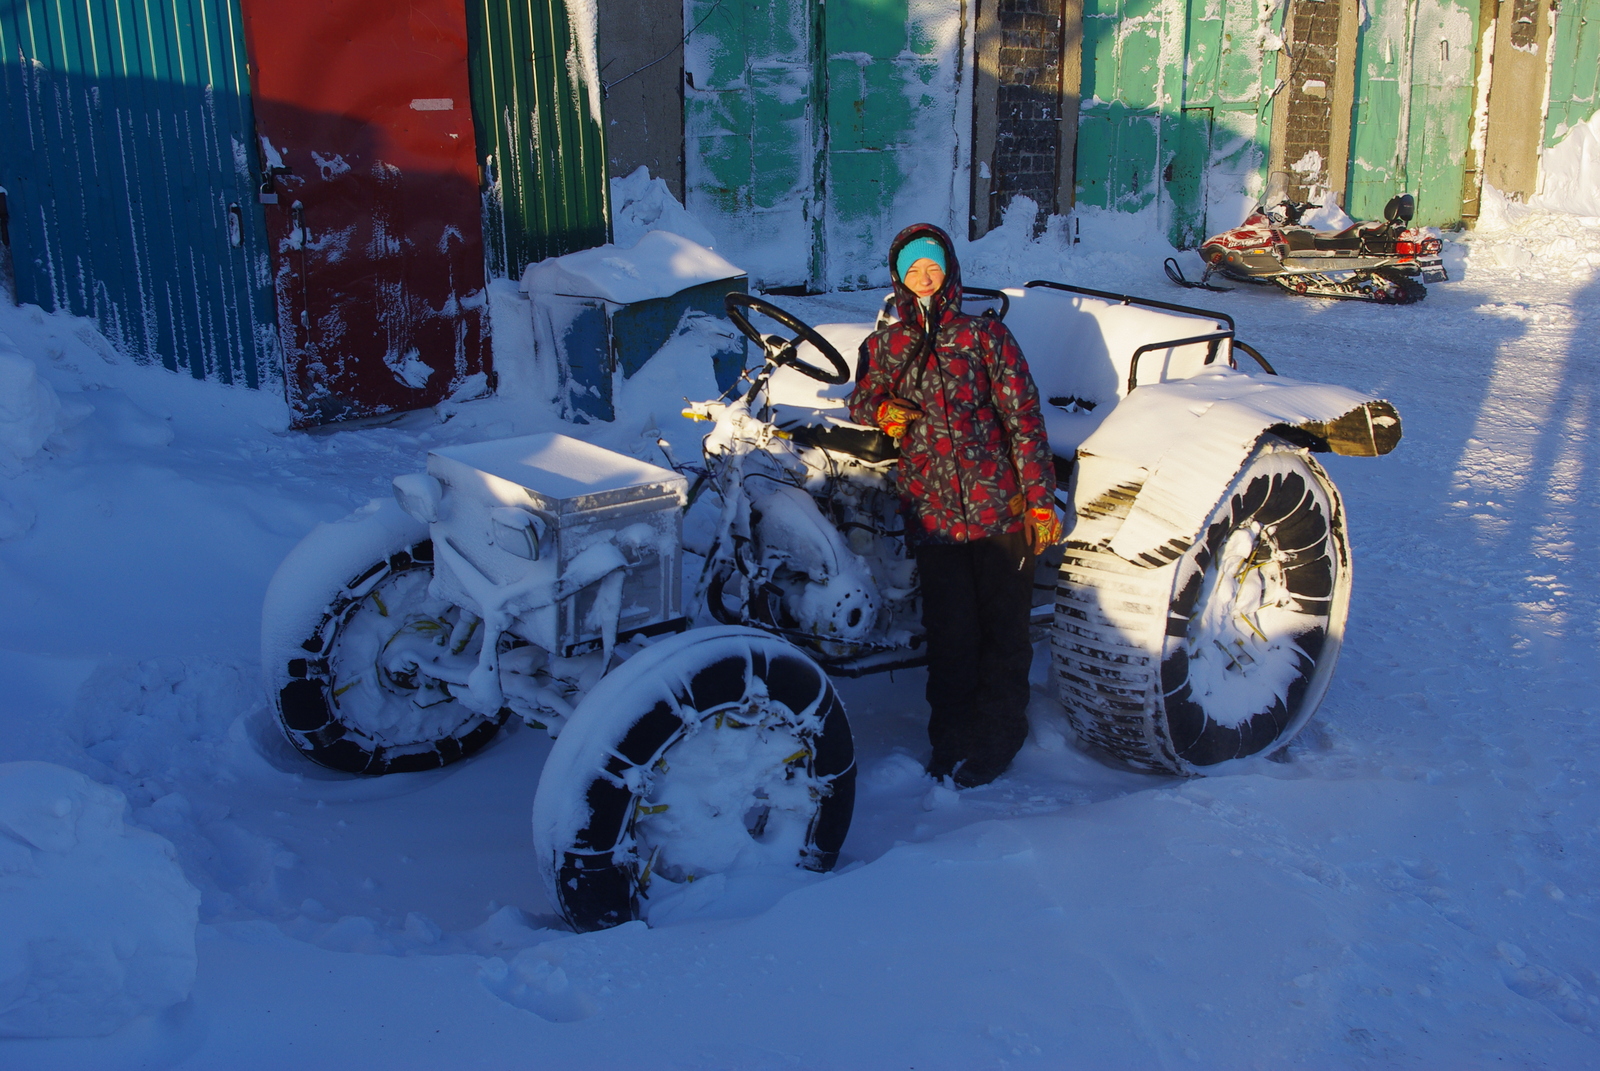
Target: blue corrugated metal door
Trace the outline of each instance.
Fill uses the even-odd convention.
[[[124,353],[196,376],[255,387],[280,375],[264,231],[256,195],[257,169],[244,48],[236,0],[9,0],[0,6],[0,185],[8,189],[9,231],[18,300],[91,317]]]

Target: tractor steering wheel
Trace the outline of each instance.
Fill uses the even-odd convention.
[[[829,385],[844,384],[851,378],[850,369],[835,347],[814,329],[790,313],[763,299],[737,292],[730,292],[725,296],[724,307],[728,316],[746,337],[760,345],[767,358],[777,365],[791,365],[800,373]],[[795,333],[787,341],[775,335],[762,335],[750,322],[744,309],[752,309],[776,321]],[[834,367],[832,373],[798,358],[798,345],[802,341],[811,343]]]

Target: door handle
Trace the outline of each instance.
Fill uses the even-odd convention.
[[[281,166],[269,166],[264,169],[264,177],[259,189],[259,201],[263,204],[279,204],[279,197],[275,182],[276,175],[294,174],[292,167]]]

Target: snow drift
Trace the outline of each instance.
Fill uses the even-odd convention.
[[[1587,121],[1569,129],[1561,141],[1542,152],[1540,162],[1541,179],[1539,193],[1529,201],[1532,206],[1550,212],[1562,212],[1585,217],[1600,217],[1600,112]]]
[[[126,801],[122,794],[61,766],[32,761],[0,764],[0,920],[0,1037],[83,1036],[109,1034],[135,1016],[154,1013],[187,998],[196,972],[195,936],[200,895],[182,874],[171,843],[156,834],[124,825]]]
[[[8,471],[37,454],[47,440],[57,429],[62,406],[57,393],[48,382],[40,378],[36,364],[20,353],[9,337],[0,333],[0,472]]]

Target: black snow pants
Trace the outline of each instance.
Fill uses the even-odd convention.
[[[916,547],[928,655],[927,700],[930,706],[929,736],[934,751],[928,771],[939,777],[955,772],[957,783],[983,784],[1003,772],[1026,740],[1032,646],[1029,640],[1029,620],[1036,558],[1028,550],[1025,533],[1019,532],[958,544],[930,544]]]

